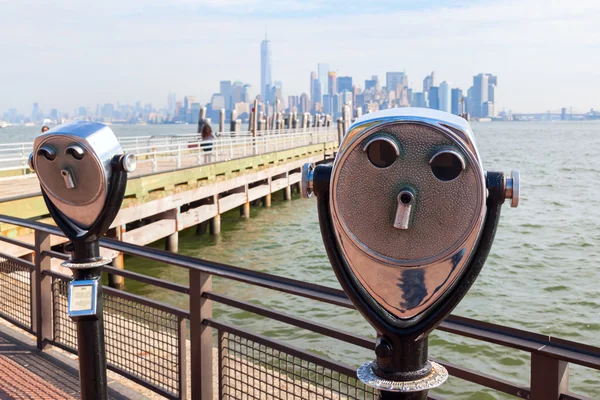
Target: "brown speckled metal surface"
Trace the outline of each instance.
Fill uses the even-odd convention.
[[[396,119],[387,117],[369,121],[363,125],[359,123],[350,129],[352,136],[345,137],[332,169],[330,205],[337,242],[350,270],[357,282],[375,302],[402,322],[417,316],[429,309],[447,293],[461,275],[477,242],[483,221],[486,193],[484,173],[476,150],[467,131],[460,135],[434,120],[419,117],[402,116]],[[400,149],[400,157],[388,168],[377,168],[371,163],[362,147],[376,134],[394,138]],[[451,181],[441,181],[434,176],[429,165],[430,158],[442,149],[453,149],[465,160],[465,168],[457,178]],[[396,229],[394,223],[398,206],[398,194],[407,188],[414,194],[408,229]]]
[[[438,180],[432,173],[428,162],[437,149],[451,147],[464,155],[452,140],[438,130],[424,125],[408,124],[399,124],[371,134],[384,133],[391,134],[397,141],[402,149],[400,158],[388,168],[377,168],[370,163],[365,152],[358,146],[353,148],[339,169],[335,194],[340,216],[348,232],[369,250],[391,259],[419,265],[428,260],[436,259],[460,246],[471,231],[481,212],[482,193],[476,189],[481,185],[469,159],[465,156],[467,167],[455,180],[447,182]],[[394,229],[393,223],[398,205],[397,196],[405,186],[414,190],[415,196],[409,230]]]

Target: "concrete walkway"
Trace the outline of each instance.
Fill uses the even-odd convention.
[[[0,400],[16,399],[23,400],[27,399],[72,400],[80,398],[79,381],[77,366],[77,361],[67,356],[61,351],[54,349],[50,349],[43,352],[37,349],[32,338],[5,323],[0,323]],[[113,379],[109,375],[109,399],[120,400],[130,399],[141,400],[148,398],[133,388],[127,387]]]

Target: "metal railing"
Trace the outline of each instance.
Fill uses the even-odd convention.
[[[355,366],[349,366],[271,338],[267,338],[213,318],[212,303],[218,303],[336,339],[350,346],[373,349],[375,340],[235,298],[212,290],[212,277],[215,276],[351,309],[353,305],[341,290],[296,280],[103,238],[100,246],[130,255],[167,264],[188,270],[188,285],[181,285],[138,273],[107,267],[107,272],[170,291],[179,296],[187,296],[189,308],[185,310],[132,294],[109,288],[105,289],[105,328],[107,355],[110,369],[168,398],[213,399],[213,379],[218,379],[219,399],[331,399],[336,398],[359,399],[374,399],[378,396],[356,379]],[[35,230],[35,246],[0,236],[0,240],[34,250],[34,263],[0,253],[0,316],[36,335],[40,349],[47,342],[76,353],[73,325],[66,315],[65,287],[70,278],[50,270],[51,258],[66,259],[67,255],[51,250],[49,235],[64,236],[56,227],[0,215],[0,222]],[[452,376],[522,399],[541,400],[556,399],[571,400],[588,398],[568,391],[569,363],[600,370],[600,348],[462,317],[450,316],[438,329],[443,331],[526,352],[531,356],[530,385],[525,386],[481,372],[437,360],[446,367]],[[213,361],[213,330],[217,333],[217,359]],[[218,363],[218,375],[212,376],[212,362]]]
[[[256,136],[252,136],[250,132],[223,132],[213,140],[203,142],[199,134],[193,134],[166,136],[152,136],[120,137],[119,140],[124,150],[137,156],[140,168],[136,174],[149,173],[229,160],[254,155],[258,155],[303,146],[337,140],[337,130],[331,127],[318,127],[314,128],[261,131]],[[0,172],[12,177],[16,175],[28,175],[32,178],[35,174],[29,168],[27,162],[32,149],[32,143],[0,144]]]

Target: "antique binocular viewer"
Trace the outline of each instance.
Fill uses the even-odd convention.
[[[428,109],[402,108],[367,114],[355,122],[347,131],[332,165],[304,165],[302,173],[302,190],[304,197],[316,194],[321,232],[331,265],[343,289],[359,311],[377,331],[376,360],[359,367],[358,376],[365,384],[377,388],[385,399],[425,399],[428,390],[443,384],[448,374],[444,367],[427,359],[428,335],[456,306],[476,279],[489,253],[498,223],[502,204],[508,199],[515,208],[519,199],[519,175],[515,170],[509,178],[500,172],[484,171],[471,128],[466,120],[451,114]]]
[[[112,261],[100,256],[99,239],[109,229],[121,206],[126,188],[127,174],[136,168],[135,155],[124,153],[117,138],[110,128],[102,124],[90,122],[76,122],[56,127],[38,136],[34,142],[33,152],[29,158],[29,166],[38,176],[43,197],[50,213],[57,225],[71,241],[72,249],[70,259],[62,264],[72,270],[74,279],[68,286],[68,314],[77,324],[77,333],[81,394],[84,399],[107,399],[107,385],[102,308],[102,285],[100,280],[103,266]]]

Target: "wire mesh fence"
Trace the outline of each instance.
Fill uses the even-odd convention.
[[[120,297],[109,295],[104,293],[105,336],[107,359],[109,363],[142,379],[168,392],[176,395],[179,390],[179,354],[178,317],[173,314],[160,310]]]
[[[107,362],[110,366],[163,393],[178,397],[180,390],[180,376],[181,368],[179,351],[186,351],[180,347],[180,334],[186,335],[179,328],[180,316],[118,296],[104,293],[104,327]],[[54,342],[75,352],[77,347],[76,324],[68,317],[67,289],[69,282],[53,277],[53,296]]]
[[[31,329],[31,273],[30,268],[15,263],[5,259],[0,258],[0,316],[21,324],[25,328]]]
[[[346,370],[336,370],[330,366],[321,365],[313,360],[307,360],[296,352],[291,352],[285,348],[276,348],[255,338],[250,339],[233,333],[219,332],[219,398],[231,400],[339,400],[343,399],[354,400],[374,400],[379,398],[373,389],[365,386]]]

